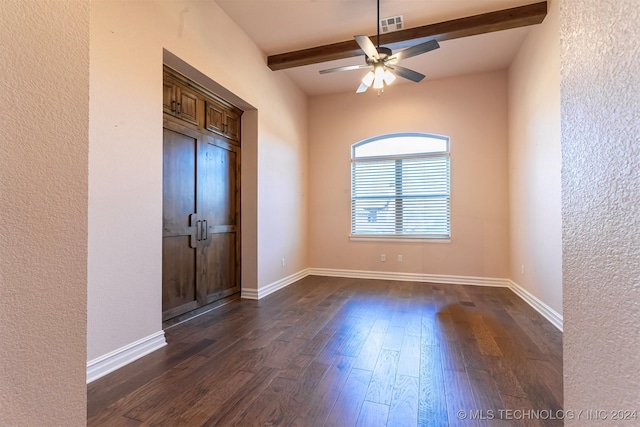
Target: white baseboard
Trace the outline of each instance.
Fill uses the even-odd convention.
[[[517,295],[545,318],[559,330],[563,333],[563,316],[561,315],[528,291],[516,283],[509,279],[509,288]]]
[[[345,270],[318,268],[309,268],[308,275],[335,277],[370,279],[423,282],[443,284],[476,285],[480,286],[509,287],[509,279],[468,276],[439,275],[416,273],[385,272],[379,271]]]
[[[164,335],[164,331],[160,331],[92,360],[87,363],[87,384],[104,376],[144,356],[158,349],[167,345]]]
[[[249,289],[243,288],[241,292],[241,298],[258,300],[301,279],[309,275],[309,269],[305,269],[279,280],[258,289],[253,288]]]

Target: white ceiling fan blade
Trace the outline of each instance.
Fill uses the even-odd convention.
[[[419,44],[403,50],[395,54],[388,59],[388,62],[395,62],[431,51],[439,48],[440,46],[436,40],[431,40]]]
[[[363,64],[361,65],[343,66],[329,69],[321,70],[319,72],[320,74],[324,74],[343,71],[347,71],[365,68],[369,68],[371,66]]]
[[[389,68],[395,71],[397,75],[406,79],[410,80],[414,82],[419,82],[426,77],[422,74],[417,72],[401,66],[393,65],[395,66]]]
[[[375,46],[368,36],[358,35],[353,37],[357,43],[364,52],[368,58],[377,62],[379,58],[378,52]]]
[[[364,84],[366,83],[361,83],[358,88],[357,87],[356,93],[362,93],[366,91],[369,87],[369,85]]]

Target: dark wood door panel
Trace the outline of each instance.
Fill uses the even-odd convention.
[[[208,226],[235,225],[236,195],[236,153],[210,143],[200,143],[201,150],[198,157],[198,180],[199,184],[198,197],[200,202],[198,207],[200,218],[208,220]]]
[[[207,130],[221,134],[224,134],[224,111],[218,104],[211,101],[206,101],[205,127]]]
[[[196,295],[196,272],[195,227],[193,215],[196,211],[196,158],[195,153],[198,142],[197,135],[177,125],[168,125],[163,130],[163,205],[162,292],[163,320],[194,309],[198,306]]]
[[[195,303],[196,299],[195,288],[196,290],[196,277],[195,273],[196,259],[196,250],[191,248],[188,236],[178,236],[174,237],[164,237],[162,247],[163,264],[162,279],[163,284],[162,289],[162,297],[163,311],[169,310]]]
[[[178,109],[180,118],[188,122],[193,124],[198,125],[198,98],[196,94],[191,92],[183,87],[180,87],[180,93]]]
[[[234,142],[237,145],[240,141],[240,132],[241,124],[240,120],[241,114],[230,107],[224,106],[212,100],[205,100],[205,129],[223,136]]]
[[[176,88],[176,84],[170,81],[165,79],[163,82],[163,111],[170,114],[175,115],[175,108]]]
[[[174,130],[163,128],[163,228],[165,233],[173,233],[176,228],[190,227],[190,215],[196,212],[196,164],[195,149],[199,140],[191,136]]]
[[[199,218],[206,220],[206,238],[201,242],[203,250],[199,256],[201,261],[199,297],[205,304],[227,296],[239,290],[239,281],[236,267],[237,257],[236,245],[237,217],[236,191],[237,173],[237,153],[227,144],[223,144],[212,139],[207,142],[201,143],[198,158],[198,181],[199,185],[198,196],[199,203],[198,208]]]
[[[207,304],[220,299],[239,291],[238,281],[236,275],[236,253],[235,249],[236,241],[236,237],[235,233],[215,233],[208,236],[206,245],[202,253],[204,263],[202,272],[203,276],[203,287],[202,291]]]
[[[226,135],[231,139],[238,142],[240,141],[240,115],[230,110],[226,111]]]

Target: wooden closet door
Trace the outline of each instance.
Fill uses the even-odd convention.
[[[199,141],[198,134],[168,121],[163,129],[163,198],[162,291],[163,319],[170,318],[198,307],[197,295],[196,258],[196,219],[193,215],[196,211],[196,152]]]
[[[199,299],[209,303],[225,297],[239,291],[239,235],[238,231],[239,217],[239,155],[238,148],[220,139],[209,138],[200,142],[198,156],[198,218],[205,221],[205,236],[199,243],[203,248],[198,253],[198,264],[203,266],[198,272]]]
[[[162,289],[163,321],[182,314],[240,291],[240,247],[239,226],[240,216],[239,177],[240,169],[239,148],[221,139],[213,138],[169,120],[165,120],[163,134],[163,269]]]

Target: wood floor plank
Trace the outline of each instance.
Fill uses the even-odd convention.
[[[359,354],[370,332],[373,325],[373,321],[371,317],[365,317],[353,325],[349,330],[344,332],[348,335],[348,340],[344,341],[336,350],[338,354],[355,357]]]
[[[506,310],[515,321],[540,350],[544,354],[551,357],[558,354],[558,350],[562,348],[562,335],[555,327],[549,328],[549,322],[545,321],[540,315],[531,312],[527,310],[528,315],[523,312],[508,309]]]
[[[558,420],[553,421],[551,420],[545,421],[536,419],[530,416],[526,417],[522,416],[524,411],[532,411],[527,413],[533,413],[534,408],[528,398],[505,395],[503,399],[505,405],[506,411],[499,416],[503,419],[508,422],[510,426],[527,427],[540,427],[544,426],[555,427],[563,426],[565,424]],[[523,411],[518,415],[515,411]]]
[[[412,376],[418,378],[420,373],[420,348],[421,340],[420,336],[413,335],[405,333],[399,355],[397,374],[400,375]]]
[[[437,334],[432,334],[432,327],[433,323],[428,322],[426,326],[423,326],[423,338],[425,335],[431,340],[424,342],[428,345],[438,345],[440,339],[444,339],[452,341],[456,341],[458,337],[456,333],[456,326],[450,314],[446,312],[441,311],[437,312],[435,325],[437,326]],[[423,319],[423,325],[424,325],[424,317]]]
[[[405,327],[405,335],[413,335],[419,337],[421,336],[422,328],[422,307],[418,307],[411,305],[406,309],[410,311],[407,317]]]
[[[482,353],[480,345],[476,339],[472,338],[468,338],[464,339],[460,339],[457,341],[461,350],[466,369],[489,371],[490,367],[488,366],[486,357]],[[465,323],[463,327],[468,328],[468,324]]]
[[[514,374],[513,369],[516,368],[512,361],[504,357],[487,357],[487,363],[490,368],[490,372],[493,380],[501,396],[510,396],[522,398],[526,398],[526,395],[518,379]]]
[[[333,331],[323,330],[311,339],[307,343],[302,350],[301,348],[301,354],[315,356],[327,346],[329,339],[336,333]]]
[[[378,361],[375,368],[367,391],[366,398],[367,401],[388,405],[390,404],[397,371],[400,352],[384,349],[380,353]]]
[[[488,410],[562,410],[562,334],[508,289],[503,288],[309,276],[260,300],[237,300],[185,322],[169,326],[165,333],[169,345],[87,386],[87,422],[88,426],[141,425],[201,426],[206,425],[259,425],[305,427],[335,425],[438,426],[473,425],[496,426],[559,426],[558,420],[486,420]],[[455,410],[475,411],[473,417],[462,420]]]
[[[348,342],[350,338],[348,333],[343,331],[336,331],[331,337],[326,340],[324,345],[321,349],[315,356],[315,360],[318,360],[328,364],[339,354],[339,349],[344,346]]]
[[[554,399],[554,409],[562,408],[563,404],[562,382],[562,371],[557,364],[554,364],[549,361],[530,360],[529,364],[537,375],[538,379],[542,381],[542,382],[550,392]]]
[[[548,358],[531,339],[521,327],[520,327],[506,310],[494,310],[494,312],[505,326],[508,332],[508,338],[515,342],[521,351],[525,353],[527,358],[531,359],[548,360]]]
[[[124,416],[120,416],[116,415],[109,419],[98,419],[93,421],[91,425],[109,427],[113,426],[132,427],[137,427],[142,425],[141,421],[131,419]]]
[[[469,370],[467,374],[474,401],[474,408],[480,419],[478,424],[489,427],[494,426],[509,426],[507,421],[500,419],[499,414],[506,409],[502,400],[499,392],[490,374],[485,371],[479,371]]]
[[[313,393],[327,372],[331,365],[324,364],[314,360],[307,369],[305,369],[298,381],[294,382],[294,386],[290,389],[291,400],[295,402],[297,406],[302,406],[301,403],[308,400],[309,396]]]
[[[284,362],[279,355],[287,350],[288,342],[274,339],[264,346],[253,346],[249,347],[249,350],[251,357],[244,365],[242,369],[252,372],[256,372],[264,367],[269,367],[278,369],[284,366]]]
[[[466,370],[460,346],[457,341],[443,340],[442,339],[440,343],[441,358],[443,366],[443,369],[459,371],[464,371]]]
[[[338,355],[335,359],[314,391],[312,395],[308,397],[300,407],[298,413],[307,425],[315,426],[318,425],[323,425],[340,394],[351,372],[354,362],[354,358]]]
[[[372,372],[363,370],[353,369],[348,378],[325,423],[326,427],[344,427],[355,426],[360,414],[361,408],[364,402],[368,387],[371,380]]]
[[[448,425],[448,419],[442,365],[440,351],[438,346],[428,345],[421,345],[421,353],[419,391],[418,422],[418,426],[428,426],[438,427],[444,425]]]
[[[372,330],[367,338],[358,355],[354,364],[354,368],[372,371],[375,367],[387,332],[376,331],[372,329]]]
[[[475,404],[468,377],[466,372],[452,371],[445,370],[443,374],[444,378],[445,392],[446,397],[449,426],[479,426],[480,424],[477,420],[470,416],[471,412],[477,409]],[[466,418],[460,416],[461,412],[465,414]]]
[[[412,376],[398,375],[393,390],[391,402],[389,406],[388,423],[389,426],[408,427],[414,427],[418,425],[418,406],[419,384],[419,379]]]
[[[284,425],[288,419],[293,419],[296,415],[290,408],[287,396],[290,391],[294,386],[296,382],[284,378],[278,377],[273,380],[234,420],[234,425],[245,426],[255,425],[258,426],[263,426]]]
[[[480,353],[486,356],[503,356],[499,348],[485,323],[483,314],[478,313],[468,314],[472,334],[477,342]]]
[[[211,416],[211,408],[221,408],[228,398],[235,393],[235,390],[243,387],[254,378],[254,374],[250,372],[240,370],[231,372],[228,376],[219,380],[215,381],[215,387],[210,387],[207,393],[201,395],[199,399],[188,407],[172,404],[168,407],[164,407],[150,418],[147,422],[150,425],[159,425],[166,424],[167,420],[171,420],[172,424],[178,426],[199,426],[204,424]]]
[[[389,326],[389,320],[381,317],[377,317],[372,327],[372,332],[375,332],[386,333]]]
[[[387,331],[383,344],[382,348],[388,350],[397,351],[399,352],[401,350],[404,333],[404,327],[396,326],[390,326]]]
[[[259,371],[247,382],[234,393],[229,396],[222,404],[222,409],[211,415],[212,416],[201,425],[206,426],[211,426],[232,425],[237,418],[242,415],[243,409],[249,406],[263,390],[267,388],[271,382],[277,375],[277,370],[270,368],[264,368]]]
[[[490,306],[482,311],[484,318],[485,325],[489,331],[492,337],[497,338],[501,338],[510,337],[509,332],[505,329],[505,325],[502,319],[498,318],[495,312],[494,314],[494,309],[501,310],[504,308],[502,307]]]
[[[198,374],[206,364],[211,362],[208,358],[200,356],[194,356],[181,364],[168,371],[162,376],[127,396],[122,406],[129,405],[133,407],[123,415],[129,418],[144,421],[148,420],[152,416],[161,408],[175,398],[171,394],[165,393],[169,386],[176,394],[177,398],[182,400],[181,404],[187,406],[196,401],[201,391],[193,386]]]
[[[514,341],[506,339],[496,339],[501,349],[508,359],[513,371],[525,394],[534,407],[534,409],[556,411],[562,409],[562,401],[557,398],[562,396],[562,392],[560,386],[562,379],[558,378],[555,391],[551,391],[549,387],[541,375],[540,366],[535,362],[527,357],[529,353],[526,349],[519,347]]]
[[[383,427],[387,426],[387,422],[389,410],[389,406],[382,404],[365,401],[362,406],[359,417],[356,424],[356,427]]]
[[[313,356],[299,353],[299,354],[294,355],[288,359],[285,368],[281,369],[279,377],[284,378],[291,379],[295,380],[298,379],[303,371],[306,370],[313,360]]]

